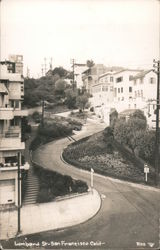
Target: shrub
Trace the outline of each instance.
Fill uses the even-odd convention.
[[[94,112],[94,107],[91,107],[90,110],[92,112]]]
[[[87,184],[83,181],[79,180],[76,180],[73,185],[72,188],[73,192],[81,193],[86,192],[87,192],[88,188]]]
[[[36,174],[37,174],[39,178],[40,188],[38,195],[37,202],[41,203],[44,202],[48,202],[54,199],[58,196],[60,196],[68,194],[72,192],[73,193],[80,193],[85,192],[89,189],[88,188],[87,184],[83,181],[77,180],[73,180],[70,176],[66,175],[63,175],[57,172],[46,169],[38,165],[34,164],[34,170]]]

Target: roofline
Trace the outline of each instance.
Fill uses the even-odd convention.
[[[140,72],[144,70],[132,69],[124,69],[119,71],[118,71],[114,73],[114,75],[125,71],[139,71]]]
[[[154,72],[154,70],[153,69],[147,70],[143,72],[141,72],[145,74],[143,76],[139,76],[137,75],[133,76],[133,79],[137,79],[142,78],[146,75],[152,71]]]

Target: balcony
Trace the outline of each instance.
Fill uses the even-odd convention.
[[[28,110],[22,110],[14,109],[14,116],[22,116],[20,117],[28,116]]]
[[[14,117],[13,108],[7,107],[0,107],[0,120],[12,120]]]
[[[0,171],[13,171],[18,170],[18,164],[16,163],[4,163],[6,164],[0,163]],[[20,166],[20,169],[28,170],[30,166],[27,161],[25,164]]]
[[[21,138],[17,137],[3,137],[1,138],[0,139],[0,151],[13,150],[21,150],[25,149],[25,146],[24,142],[21,142]]]

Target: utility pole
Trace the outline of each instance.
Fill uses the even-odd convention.
[[[46,69],[47,71],[46,65],[47,67],[46,62],[46,58],[44,58],[44,72],[46,76]]]
[[[52,70],[52,58],[50,58],[50,70]]]
[[[42,66],[41,70],[42,72],[42,76],[43,78],[44,71],[43,64],[40,66]]]
[[[160,166],[159,157],[159,150],[160,152],[159,147],[160,140],[159,136],[160,138],[159,127],[159,117],[160,101],[160,60],[156,61],[156,60],[153,61],[154,63],[153,67],[157,69],[153,71],[156,73],[157,73],[157,90],[156,107],[156,133],[155,150],[155,184],[158,185],[159,183],[159,164]]]
[[[20,223],[21,225],[20,220],[20,210],[21,204],[20,189],[20,181],[21,177],[20,172],[20,161],[21,163],[20,157],[20,155],[21,157],[20,152],[18,152],[18,229],[17,233],[18,235],[21,231]]]
[[[74,89],[75,85],[74,87],[75,81],[75,72],[74,74],[75,68],[75,59],[71,59],[72,66],[73,70],[73,83],[72,88],[73,86],[73,92],[74,90]]]
[[[43,97],[42,104],[42,112],[41,125],[43,128],[44,124],[44,110],[45,102]]]

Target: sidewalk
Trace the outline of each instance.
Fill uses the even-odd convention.
[[[21,225],[22,235],[32,234],[44,231],[53,230],[67,227],[75,225],[84,222],[92,217],[99,211],[101,204],[101,199],[97,191],[93,189],[93,194],[91,191],[86,194],[82,195],[78,197],[71,198],[64,200],[46,203],[28,205],[21,207]],[[17,232],[17,211],[4,211],[0,213],[0,240],[4,239],[3,240],[15,237]]]

